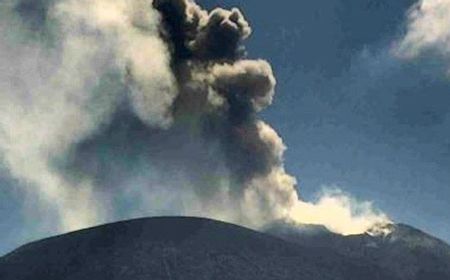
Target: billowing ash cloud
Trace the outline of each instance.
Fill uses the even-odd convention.
[[[276,83],[270,64],[263,60],[248,59],[243,43],[251,34],[250,26],[239,9],[206,11],[190,0],[62,0],[55,2],[45,2],[41,25],[36,31],[25,19],[33,9],[18,9],[24,2],[10,2],[2,13],[9,16],[2,20],[1,33],[10,39],[0,42],[0,55],[5,62],[1,66],[0,152],[2,161],[28,194],[39,197],[50,223],[56,215],[59,230],[70,230],[112,220],[147,215],[174,214],[207,216],[257,228],[272,221],[281,219],[296,222],[320,223],[337,232],[348,234],[363,232],[377,224],[388,222],[387,217],[374,211],[367,203],[357,206],[343,193],[329,193],[314,203],[303,202],[298,197],[295,178],[286,173],[283,163],[284,144],[273,128],[259,118],[258,113],[271,104]],[[11,21],[20,23],[12,28]]]

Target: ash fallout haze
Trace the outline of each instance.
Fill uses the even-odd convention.
[[[450,39],[449,22],[450,1],[439,0],[409,1],[329,1],[319,4],[314,1],[246,1],[134,0],[5,0],[0,3],[0,202],[0,251],[5,252],[24,242],[47,236],[130,218],[164,215],[200,216],[234,223],[255,229],[280,221],[296,224],[322,225],[334,233],[345,235],[384,231],[394,221],[408,222],[449,241],[450,120],[449,107]],[[281,134],[291,148],[288,153]]]

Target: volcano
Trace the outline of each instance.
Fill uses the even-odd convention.
[[[283,224],[274,224],[264,232],[258,232],[232,224],[201,218],[179,217],[158,217],[125,221],[96,227],[53,237],[25,245],[0,258],[0,280],[94,280],[193,279],[257,279],[348,280],[355,279],[376,280],[400,280],[404,279],[443,280],[450,279],[449,261],[450,249],[446,244],[410,227],[399,225],[388,236],[372,236],[368,234],[346,237],[333,234],[322,227],[306,226],[294,228]]]

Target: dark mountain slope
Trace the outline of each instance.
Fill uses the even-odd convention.
[[[267,228],[266,232],[299,245],[319,249],[324,247],[332,250],[336,253],[343,255],[347,257],[360,259],[362,263],[371,264],[380,267],[386,272],[403,280],[450,280],[450,246],[444,242],[429,235],[419,230],[403,224],[394,225],[390,225],[386,227],[389,233],[380,235],[366,234],[347,236],[346,237],[329,232],[324,227],[318,226],[311,226],[305,225],[301,227],[295,227],[280,223]]]
[[[345,257],[327,248],[313,248],[295,244],[261,233],[233,225],[205,219],[193,218],[150,218],[116,223],[80,231],[28,244],[5,256],[0,259],[0,280],[96,280],[187,279],[229,279],[262,280],[266,279],[339,280],[376,280],[393,280],[398,279],[388,275],[375,265],[362,263],[351,257]]]

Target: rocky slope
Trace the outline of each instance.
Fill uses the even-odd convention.
[[[407,258],[397,258],[396,252],[406,250],[402,245],[396,245],[390,250],[383,244],[403,244],[402,237],[408,245],[417,242],[422,244],[434,252],[432,260],[429,255],[414,254],[414,250],[405,245],[410,257],[421,262],[434,262],[435,266],[425,266],[431,270],[415,271],[419,278],[407,279],[442,280],[448,280],[446,272],[441,265],[446,262],[447,249],[436,243],[421,240],[422,233],[413,233],[401,234],[403,226],[398,230],[399,238],[394,233],[390,238],[379,240],[374,246],[370,235],[347,237],[340,237],[320,228],[318,232],[314,230],[306,235],[302,232],[283,225],[274,226],[267,231],[271,234],[257,232],[234,225],[206,219],[194,218],[167,217],[133,220],[106,225],[46,239],[26,245],[0,258],[0,280],[94,280],[193,279],[233,279],[260,280],[269,279],[280,280],[284,279],[321,280],[399,280],[406,279],[390,266],[380,260],[380,256],[386,256],[386,263],[393,259],[403,269],[402,262],[413,262]],[[377,246],[386,247],[377,254],[366,253]]]
[[[327,231],[324,227],[305,225],[301,227],[296,227],[280,223],[271,226],[266,229],[266,232],[290,242],[311,248],[325,248],[330,249],[337,253],[350,258],[356,258],[366,264],[371,264],[379,267],[391,275],[403,280],[443,280],[450,279],[450,246],[444,242],[429,235],[419,230],[403,224],[393,225],[389,225],[384,228],[385,234],[377,234],[369,233],[344,237]]]

